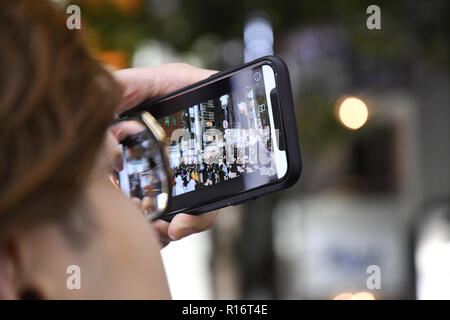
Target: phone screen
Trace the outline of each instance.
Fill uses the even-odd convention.
[[[235,186],[242,190],[261,186],[281,179],[287,172],[286,152],[280,142],[280,126],[277,121],[276,98],[276,85],[274,69],[269,65],[263,64],[220,79],[214,83],[186,94],[183,100],[181,96],[165,102],[166,106],[161,106],[160,110],[178,109],[179,110],[157,118],[167,134],[167,151],[171,168],[173,172],[172,196],[176,198],[185,194],[204,189],[212,190],[223,184],[232,185],[233,181],[241,181]]]

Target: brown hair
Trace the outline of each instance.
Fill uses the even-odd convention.
[[[7,236],[17,228],[30,227],[68,213],[80,193],[84,183],[95,162],[97,153],[103,141],[105,131],[113,116],[114,110],[120,98],[121,90],[108,72],[90,56],[80,36],[80,32],[67,30],[64,14],[48,1],[24,0],[0,0],[0,29],[2,33],[0,40],[0,247]]]

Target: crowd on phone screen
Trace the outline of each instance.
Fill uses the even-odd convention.
[[[211,162],[202,161],[198,163],[186,164],[182,161],[174,170],[173,195],[178,195],[199,189],[203,187],[219,183],[248,173],[256,172],[262,168],[256,164],[251,164],[247,162],[242,163],[235,158],[232,163],[228,163],[226,158],[219,162],[209,163]]]

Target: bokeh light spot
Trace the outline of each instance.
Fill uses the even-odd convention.
[[[339,119],[342,124],[348,128],[353,129],[351,130],[356,130],[360,128],[367,122],[368,116],[368,109],[365,103],[361,100],[357,98],[353,97],[345,98],[339,107]]]

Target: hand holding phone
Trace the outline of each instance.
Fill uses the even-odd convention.
[[[284,63],[278,57],[264,57],[251,63],[216,74],[207,79],[162,97],[145,102],[121,114],[122,118],[131,117],[142,112],[151,112],[159,121],[167,136],[166,142],[169,165],[173,173],[172,188],[172,200],[168,210],[169,216],[179,212],[200,213],[245,201],[272,192],[286,188],[296,182],[300,175],[301,161],[288,72]],[[137,171],[132,163],[125,163],[125,170]],[[127,181],[121,181],[125,186]]]
[[[204,79],[217,72],[217,71],[198,68],[185,63],[172,63],[159,66],[135,68],[120,70],[113,73],[117,81],[121,84],[124,89],[124,97],[118,109],[118,113],[125,111],[148,99],[163,95]],[[158,220],[151,223],[152,228],[159,234],[160,241],[164,246],[173,240],[177,240],[185,237],[191,234],[204,231],[210,228],[214,222],[219,211],[216,210],[196,216],[181,213],[176,215],[169,223],[163,220]],[[111,132],[108,132],[107,147],[111,165],[118,171],[122,171],[123,161],[120,146],[116,136],[115,138]],[[138,201],[134,199],[139,208],[143,211],[150,210],[150,206],[144,201]]]

